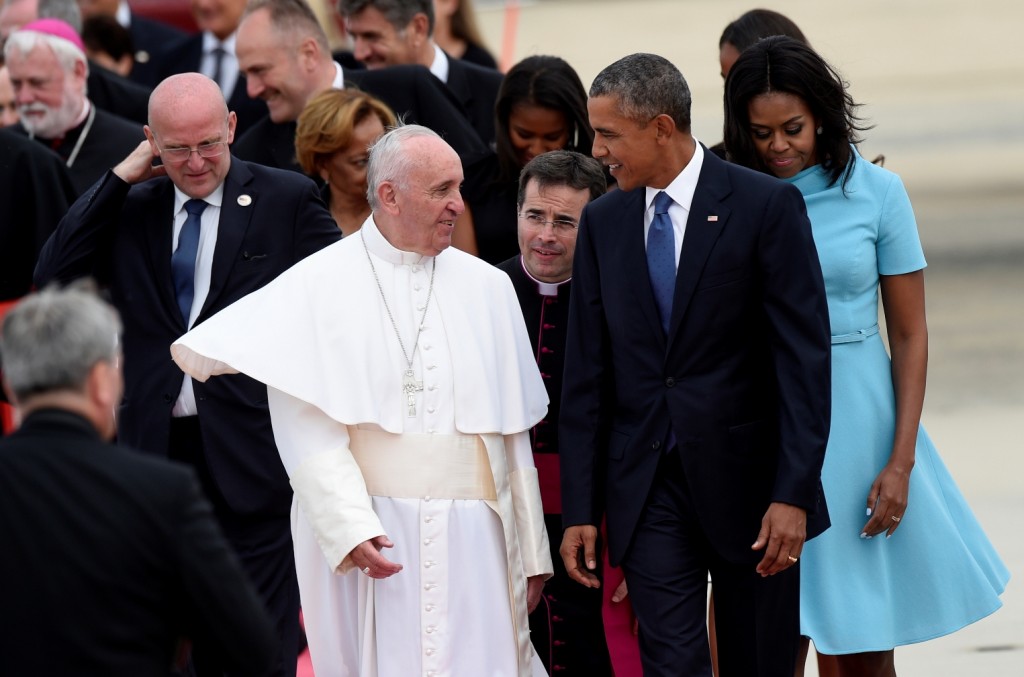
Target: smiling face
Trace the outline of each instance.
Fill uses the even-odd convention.
[[[71,72],[65,72],[52,48],[41,43],[26,54],[17,49],[10,50],[7,68],[15,96],[15,100],[22,123],[28,131],[44,139],[55,138],[67,131],[74,123],[83,110],[86,69],[84,62],[78,61]]]
[[[780,178],[789,178],[819,163],[816,148],[816,128],[818,123],[804,101],[799,97],[788,93],[774,92],[760,95],[752,99],[749,104],[750,134],[757,154],[771,173]]]
[[[578,229],[555,228],[551,223],[537,225],[520,215],[518,223],[518,236],[520,249],[525,267],[534,278],[543,282],[554,283],[564,281],[571,276],[573,259]],[[526,186],[523,202],[518,211],[522,215],[536,215],[545,221],[568,221],[578,224],[584,207],[589,200],[590,194],[588,189],[575,189],[567,185],[550,185],[541,187],[535,179],[531,179]]]
[[[523,166],[537,155],[554,150],[564,149],[568,143],[569,129],[564,112],[528,103],[514,105],[509,114],[508,125],[509,139],[518,159],[519,164]]]
[[[345,17],[345,25],[353,44],[353,56],[369,69],[377,69],[397,65],[417,63],[417,56],[421,43],[417,42],[422,38],[412,25],[397,28],[391,24],[382,12],[373,6],[368,6],[355,14]]]
[[[381,222],[381,231],[393,246],[404,251],[415,252],[427,256],[435,256],[450,246],[455,220],[466,210],[459,190],[463,179],[461,160],[448,144],[435,136],[410,137],[403,143],[403,150],[409,158],[409,168],[405,176],[396,181],[384,181],[378,188],[378,195],[383,203],[389,207],[394,218],[387,227]]]
[[[620,111],[617,96],[592,96],[587,103],[590,123],[595,132],[592,155],[602,163],[616,180],[619,188],[627,191],[642,186],[665,187],[678,172],[662,162],[664,156],[663,147],[659,142],[658,128],[652,121],[642,126],[638,122],[627,117]]]
[[[290,122],[297,119],[316,87],[316,82],[312,74],[313,66],[307,45],[296,45],[297,40],[289,39],[289,35],[279,32],[271,23],[269,10],[261,9],[246,17],[239,28],[236,43],[236,50],[240,71],[244,73],[248,97],[265,100],[271,120],[276,123]]]

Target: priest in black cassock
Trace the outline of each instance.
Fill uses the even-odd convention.
[[[566,676],[581,675],[592,677],[612,674],[602,623],[602,590],[586,588],[569,579],[557,549],[562,529],[558,441],[558,423],[573,257],[579,220],[586,203],[606,193],[606,179],[599,162],[577,152],[557,150],[534,157],[521,172],[517,201],[520,254],[498,265],[511,278],[522,309],[529,335],[550,400],[547,417],[531,430],[531,437],[555,569],[554,577],[545,583],[543,601],[530,617],[531,639],[549,673]]]

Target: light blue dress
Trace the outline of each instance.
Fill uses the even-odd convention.
[[[890,457],[895,427],[895,405],[890,361],[878,329],[879,275],[897,275],[920,270],[926,266],[910,201],[899,177],[858,157],[844,195],[841,180],[831,187],[820,166],[810,168],[789,179],[804,195],[824,275],[832,332],[832,408],[831,431],[822,473],[832,527],[806,544],[801,557],[801,627],[820,653],[842,654],[884,650],[947,635],[998,610],[1009,573],[971,511],[923,428],[919,432],[906,512],[893,538],[860,539],[869,488]]]

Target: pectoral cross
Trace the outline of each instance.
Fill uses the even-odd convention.
[[[422,381],[416,381],[413,370],[410,369],[404,372],[402,389],[407,397],[408,412],[407,416],[411,418],[416,417],[416,398],[415,393],[423,391],[423,386]]]

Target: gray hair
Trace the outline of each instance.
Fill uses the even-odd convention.
[[[290,33],[293,37],[297,37],[301,40],[310,37],[314,38],[324,54],[330,54],[329,42],[325,32],[316,15],[309,5],[305,0],[249,0],[242,16],[242,20],[260,10],[266,9],[274,29],[280,33]]]
[[[13,50],[18,50],[22,56],[26,56],[38,46],[47,46],[51,48],[65,73],[70,73],[74,70],[76,63],[80,62],[86,65],[86,72],[88,72],[88,63],[85,54],[73,43],[60,37],[31,30],[20,29],[11,33],[4,46],[4,57],[8,61]]]
[[[596,199],[607,192],[607,181],[600,162],[593,158],[574,151],[556,150],[537,155],[525,165],[520,174],[517,201],[517,207],[521,208],[524,202],[527,186],[532,179],[537,182],[538,187],[567,186],[575,190],[587,190],[589,194],[588,201]]]
[[[413,163],[412,159],[403,149],[404,143],[410,139],[420,137],[440,137],[437,133],[426,127],[411,124],[396,127],[383,135],[369,148],[369,156],[367,168],[367,199],[372,211],[378,209],[377,188],[384,182],[391,182],[397,185],[400,191],[407,188],[407,178]]]
[[[337,7],[338,13],[347,18],[356,14],[369,7],[376,8],[397,31],[403,30],[412,20],[415,15],[419,13],[425,14],[428,20],[428,34],[432,35],[435,24],[435,18],[433,0],[338,0]]]
[[[661,114],[670,115],[679,130],[689,131],[691,124],[691,93],[681,72],[668,59],[652,54],[638,53],[624,57],[602,70],[594,80],[589,91],[589,97],[611,96],[617,98],[619,113],[643,126]]]
[[[0,337],[0,357],[3,361],[4,376],[15,397],[20,400],[33,395],[64,390],[82,391],[92,367],[101,362],[114,362],[119,353],[119,336],[122,327],[117,311],[82,283],[63,289],[50,287],[25,297],[5,316]]]
[[[59,19],[64,21],[74,29],[76,33],[81,34],[82,30],[82,19],[80,9],[76,0],[39,0],[37,13],[39,19],[50,18]]]

